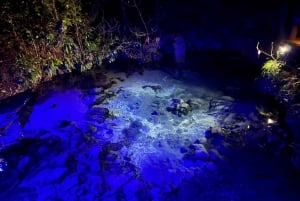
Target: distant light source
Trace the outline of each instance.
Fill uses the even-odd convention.
[[[261,55],[261,50],[259,50],[257,52],[259,57],[260,53]]]
[[[284,45],[280,45],[278,48],[278,53],[281,55],[283,55],[287,53],[291,50],[291,46],[287,44],[282,44]]]
[[[268,118],[267,120],[267,124],[273,124],[277,121],[270,119],[272,118]]]

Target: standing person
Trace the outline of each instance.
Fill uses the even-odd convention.
[[[181,71],[184,66],[186,54],[186,49],[184,37],[181,34],[177,33],[176,33],[174,38],[173,47],[173,51],[174,60],[176,65],[175,76],[176,76],[180,73],[178,72],[180,69]]]

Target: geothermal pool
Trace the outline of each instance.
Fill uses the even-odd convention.
[[[226,87],[227,90],[220,90],[218,83],[189,70],[181,72],[181,79],[174,78],[171,74],[160,70],[147,70],[142,73],[135,72],[129,75],[121,72],[106,72],[104,76],[96,77],[97,83],[92,85],[79,84],[43,89],[43,93],[39,93],[32,103],[28,104],[32,98],[26,95],[1,105],[0,116],[1,137],[0,168],[0,200],[6,201],[63,200],[114,200],[119,201],[130,200],[158,200],[218,201],[222,200],[235,201],[271,200],[278,201],[284,200],[295,201],[300,199],[299,178],[289,160],[275,143],[269,146],[266,142],[273,138],[268,138],[269,131],[266,119],[259,115],[256,101],[236,98],[234,94],[241,93],[242,88]]]

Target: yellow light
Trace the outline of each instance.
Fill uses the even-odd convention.
[[[279,54],[283,55],[287,53],[291,50],[291,46],[286,44],[282,45],[281,44],[278,48]]]

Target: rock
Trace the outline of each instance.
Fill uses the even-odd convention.
[[[184,147],[181,147],[180,149],[180,153],[182,153],[183,154],[188,152],[188,149]]]
[[[200,144],[202,142],[198,139],[196,140],[195,140],[194,144]]]
[[[193,151],[197,150],[196,149],[196,145],[194,144],[192,144],[188,146],[189,149]]]
[[[219,100],[211,99],[209,102],[209,112],[216,112],[220,113],[221,111],[225,112],[223,111],[230,111],[232,108],[232,102],[228,100],[220,99]]]
[[[151,107],[158,108],[159,108],[160,104],[160,101],[159,100],[155,100],[151,103]]]
[[[91,95],[98,95],[102,93],[103,92],[103,88],[101,87],[96,87],[92,89],[90,89],[88,90],[88,94]]]
[[[31,182],[39,186],[47,185],[56,183],[61,182],[61,180],[68,171],[68,169],[63,167],[52,168],[48,167],[50,168],[43,169],[36,174],[31,176]]]
[[[190,106],[192,108],[195,110],[203,108],[203,105],[205,105],[205,102],[201,99],[196,99],[194,100],[188,100],[187,102]]]
[[[196,150],[195,153],[194,152],[196,158],[200,160],[207,160],[208,159],[208,155],[206,150]]]
[[[0,158],[0,173],[5,172],[7,168],[8,164],[6,160],[4,158]]]
[[[210,149],[208,152],[209,158],[212,160],[217,160],[222,159],[222,157],[220,153],[216,150],[214,149]]]
[[[95,133],[99,130],[98,129],[97,127],[90,124],[88,125],[89,129],[88,128],[89,132],[94,133]]]
[[[103,123],[104,122],[106,118],[108,118],[110,114],[109,109],[100,107],[95,107],[91,109],[87,117],[87,119],[91,121],[95,121],[99,123]]]
[[[150,114],[153,115],[158,115],[158,112],[156,111],[154,111]]]
[[[101,105],[106,99],[107,97],[104,95],[100,95],[100,97],[99,95],[93,103],[93,106]]]
[[[132,140],[139,136],[140,134],[144,133],[148,133],[150,129],[149,127],[143,125],[140,121],[136,120],[137,121],[134,121],[130,124],[129,128],[124,129],[123,132],[123,133],[127,139]]]
[[[71,126],[72,121],[66,120],[62,120],[58,126],[58,128],[64,128],[69,126],[70,124]]]
[[[221,134],[225,131],[224,130],[222,127],[218,126],[213,126],[215,127],[211,127],[210,132],[212,134]]]
[[[91,115],[100,116],[98,115],[104,116],[108,116],[109,114],[109,109],[100,107],[94,107],[94,109],[93,107],[89,113]]]
[[[194,153],[197,159],[203,160],[207,160],[208,156],[208,153],[204,145],[202,144],[193,144],[193,145],[195,148],[196,149]]]
[[[208,139],[212,138],[213,136],[212,131],[211,133],[212,128],[211,127],[205,131],[205,138]]]
[[[36,153],[40,156],[46,155],[49,154],[49,149],[48,148],[44,146],[40,146]]]
[[[69,153],[65,159],[64,164],[69,170],[71,172],[73,172],[77,170],[78,162],[77,158],[76,158],[75,154],[71,153]]]
[[[293,136],[293,140],[296,145],[299,145],[300,143],[300,137],[299,133],[300,127],[299,121],[300,123],[300,114],[296,114],[298,115],[289,115],[286,117],[286,121],[288,124],[291,130],[292,136]],[[292,160],[292,162],[297,170],[300,171],[300,146],[295,146],[294,148],[294,152],[295,152],[294,156]]]
[[[28,156],[26,156],[22,158],[19,162],[17,168],[19,172],[23,172],[26,171],[28,166],[30,162],[30,157]]]
[[[109,143],[105,145],[105,148],[113,151],[118,151],[122,149],[124,145],[121,143]]]
[[[140,107],[140,103],[138,102],[134,102],[136,103],[132,103],[128,105],[129,109],[132,110],[138,110]]]
[[[169,112],[173,112],[171,113],[175,114],[179,116],[186,115],[191,111],[192,111],[192,108],[190,104],[188,103],[191,101],[187,101],[187,102],[181,99],[172,99],[171,102],[170,106],[166,107],[166,110]]]
[[[216,172],[217,170],[217,166],[212,162],[207,162],[205,165],[205,169],[209,171],[210,172]]]

